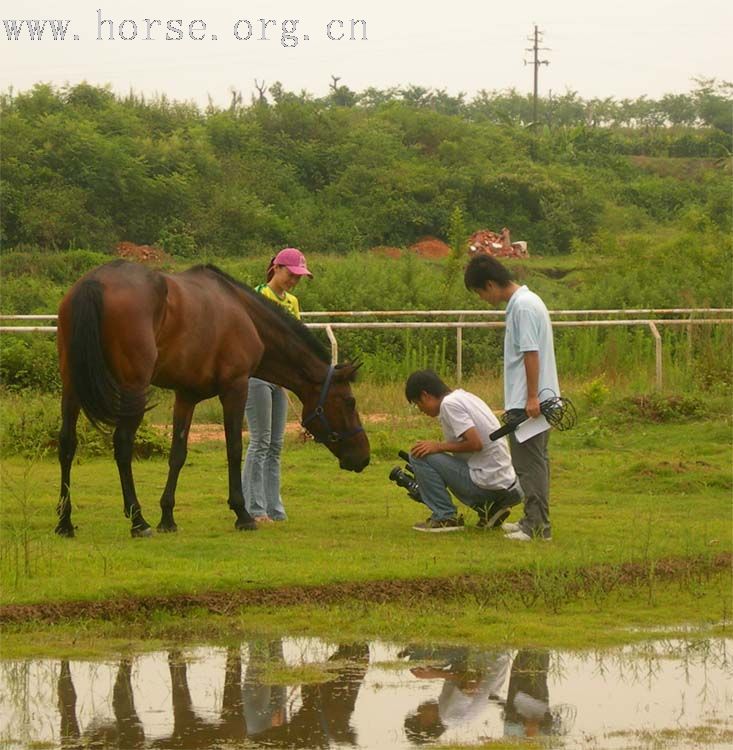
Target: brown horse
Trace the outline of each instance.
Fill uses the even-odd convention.
[[[167,482],[160,500],[161,514],[158,532],[177,531],[173,513],[177,480],[187,454],[187,440],[195,404],[217,395],[223,407],[227,451],[229,490],[228,504],[237,516],[235,528],[251,530],[257,526],[245,507],[241,484],[242,424],[250,374],[293,390],[303,404],[302,425],[337,457],[342,469],[360,472],[369,463],[369,443],[361,425],[350,386],[359,364],[330,365],[329,353],[304,325],[276,305],[213,266],[198,266],[181,273],[167,274],[125,261],[115,261],[89,272],[72,287],[60,304],[57,336],[62,385],[62,423],[59,439],[61,485],[56,532],[63,536],[75,536],[71,518],[70,473],[76,446],[76,424],[81,408],[94,425],[114,426],[114,453],[120,476],[125,516],[131,519],[132,536],[151,536],[135,492],[131,465],[134,435],[143,417],[150,384],[174,390],[173,433]]]

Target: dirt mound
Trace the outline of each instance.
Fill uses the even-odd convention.
[[[371,248],[369,252],[373,254],[394,259],[397,259],[401,257],[402,252],[400,248],[391,246],[376,246]]]
[[[140,245],[130,242],[125,241],[118,243],[115,247],[115,251],[118,256],[126,259],[144,263],[161,263],[168,260],[169,256],[159,247],[147,245]]]
[[[420,257],[432,259],[441,259],[449,256],[451,252],[450,246],[438,238],[428,236],[420,239],[414,244],[410,246],[409,250]]]
[[[527,245],[526,241],[512,242],[509,229],[505,227],[499,234],[489,229],[482,229],[477,231],[470,236],[468,242],[468,255],[485,254],[496,257],[513,257],[524,258],[528,257]]]

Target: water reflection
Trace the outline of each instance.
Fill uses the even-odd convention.
[[[228,648],[199,648],[146,654],[112,663],[49,660],[0,662],[0,747],[12,748],[41,743],[65,749],[88,747],[133,748],[279,747],[284,748],[407,748],[430,743],[471,743],[504,737],[553,735],[553,745],[571,747],[603,740],[603,747],[624,747],[643,732],[666,730],[665,747],[686,747],[690,732],[712,726],[705,746],[728,746],[733,736],[730,640],[670,641],[596,654],[532,650],[486,652],[467,648],[398,647],[383,643],[331,644],[315,639],[284,639],[256,641]],[[312,683],[297,678],[310,665],[327,677]]]
[[[449,727],[470,724],[485,712],[487,705],[495,709],[494,713],[502,717],[504,735],[534,737],[539,735],[566,734],[571,731],[575,713],[574,707],[556,706],[551,711],[548,684],[548,672],[550,664],[550,652],[546,650],[519,650],[513,658],[509,652],[472,652],[467,648],[431,649],[413,647],[401,652],[400,656],[424,662],[421,666],[410,667],[410,673],[419,680],[442,680],[442,686],[437,699],[424,700],[404,721],[405,735],[415,745],[425,744],[441,737]],[[509,679],[506,697],[502,696],[508,673]]]

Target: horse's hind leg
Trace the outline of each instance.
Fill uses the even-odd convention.
[[[171,448],[169,459],[169,470],[167,482],[160,500],[161,514],[161,519],[157,528],[158,532],[174,532],[178,530],[174,520],[173,510],[175,505],[175,494],[178,478],[187,456],[187,442],[192,418],[196,402],[189,401],[181,394],[177,392],[174,406],[173,419],[173,432]]]
[[[70,485],[71,467],[77,445],[76,427],[80,411],[79,401],[66,387],[62,396],[62,424],[59,436],[59,459],[61,470],[61,479],[60,494],[57,509],[59,520],[54,532],[61,536],[74,537],[74,529],[71,519],[71,502]]]
[[[143,517],[140,504],[137,498],[132,471],[132,462],[134,435],[142,419],[142,412],[135,415],[121,417],[114,432],[113,441],[115,458],[118,468],[122,490],[125,516],[131,519],[131,536],[136,537],[152,536],[152,530]]]
[[[242,449],[242,429],[244,414],[244,409],[247,398],[247,379],[243,379],[230,386],[219,394],[223,409],[227,451],[229,490],[228,504],[238,517],[234,527],[239,530],[255,530],[258,526],[246,509],[242,490],[241,475]]]

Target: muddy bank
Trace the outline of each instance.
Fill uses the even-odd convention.
[[[525,603],[531,604],[548,584],[561,588],[568,599],[587,591],[610,591],[620,586],[637,585],[655,581],[686,580],[690,578],[701,578],[731,569],[733,554],[726,552],[714,556],[674,558],[572,569],[545,568],[539,572],[535,569],[520,569],[502,572],[500,576],[463,576],[447,578],[426,578],[338,583],[329,585],[250,589],[194,594],[118,598],[113,600],[6,605],[0,606],[0,624],[39,622],[56,623],[74,619],[135,620],[146,618],[155,610],[181,614],[194,608],[221,615],[233,614],[243,608],[267,605],[284,607],[302,604],[316,604],[329,605],[351,600],[367,601],[377,603],[418,603],[424,599],[454,599],[469,595],[488,601],[519,595]]]

